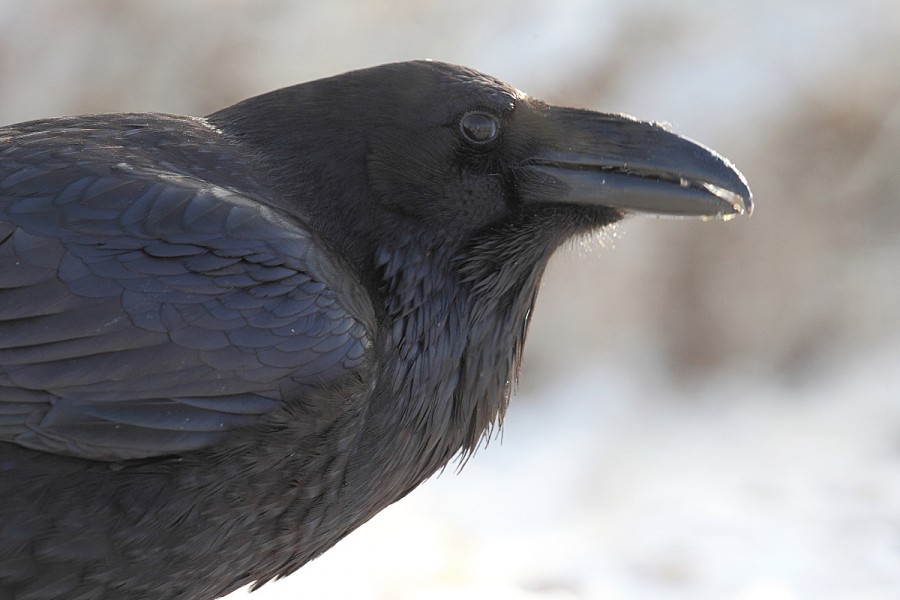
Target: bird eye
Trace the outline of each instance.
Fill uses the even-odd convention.
[[[460,121],[460,129],[463,135],[469,142],[479,145],[488,143],[494,140],[497,136],[499,132],[499,124],[494,116],[481,112],[471,112],[464,115]]]

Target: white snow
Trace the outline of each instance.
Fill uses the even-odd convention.
[[[814,384],[796,388],[725,375],[697,389],[674,390],[666,381],[646,381],[634,367],[602,365],[551,383],[536,393],[545,399],[518,397],[511,408],[503,436],[478,453],[459,475],[449,471],[429,482],[292,577],[263,588],[254,595],[259,600],[300,596],[367,599],[406,599],[659,598],[760,600],[893,598],[900,587],[900,411],[897,394],[898,343],[857,357]]]

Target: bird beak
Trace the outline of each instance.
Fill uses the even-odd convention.
[[[752,213],[752,196],[746,180],[730,161],[708,148],[667,131],[658,124],[640,121],[627,116],[606,114],[583,110],[552,107],[544,107],[529,115],[529,130],[537,132],[536,151],[520,164],[518,171],[520,198],[525,202],[554,202],[615,208],[628,212],[651,213],[670,216],[730,219],[738,215]]]

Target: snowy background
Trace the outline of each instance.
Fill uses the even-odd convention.
[[[605,243],[575,243],[555,258],[543,286],[528,345],[523,376],[503,431],[458,474],[451,467],[299,572],[250,596],[258,600],[287,598],[559,600],[678,599],[900,599],[900,4],[896,0],[739,2],[730,0],[486,1],[236,1],[4,0],[0,5],[0,123],[84,112],[155,111],[201,115],[257,93],[343,71],[401,59],[432,58],[476,67],[552,103],[621,112],[661,121],[729,156],[749,178],[757,206],[753,218],[711,223],[634,218],[618,227]]]

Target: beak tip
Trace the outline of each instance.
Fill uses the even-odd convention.
[[[754,208],[752,193],[743,176],[744,175],[740,175],[743,186],[740,194],[734,194],[734,200],[733,205],[736,213],[741,215],[752,216]]]
[[[708,192],[718,197],[721,202],[726,204],[722,217],[726,220],[742,215],[751,216],[754,209],[752,194],[746,179],[729,161],[722,159],[726,166],[730,169],[733,179],[726,188],[715,184],[707,183],[701,184]]]
[[[733,211],[732,216],[751,216],[753,212],[754,206],[751,195],[748,192],[747,196],[734,194],[731,198],[722,198],[730,204]]]
[[[699,186],[716,199],[716,208],[705,214],[699,212],[700,216],[704,216],[708,219],[716,219],[729,220],[742,215],[751,216],[754,208],[751,191],[746,184],[730,186],[726,188],[710,183],[704,183]],[[740,174],[735,170],[733,173]]]
[[[718,218],[727,221],[740,216],[751,216],[753,211],[753,205],[752,198],[729,194],[728,196],[719,196],[722,201],[728,205],[723,211],[719,213]]]
[[[730,192],[734,195],[734,206],[737,213],[741,215],[751,216],[754,209],[753,196],[746,178],[734,165],[731,161],[722,158],[726,165],[736,175],[737,179],[736,185],[730,189],[737,191]]]

